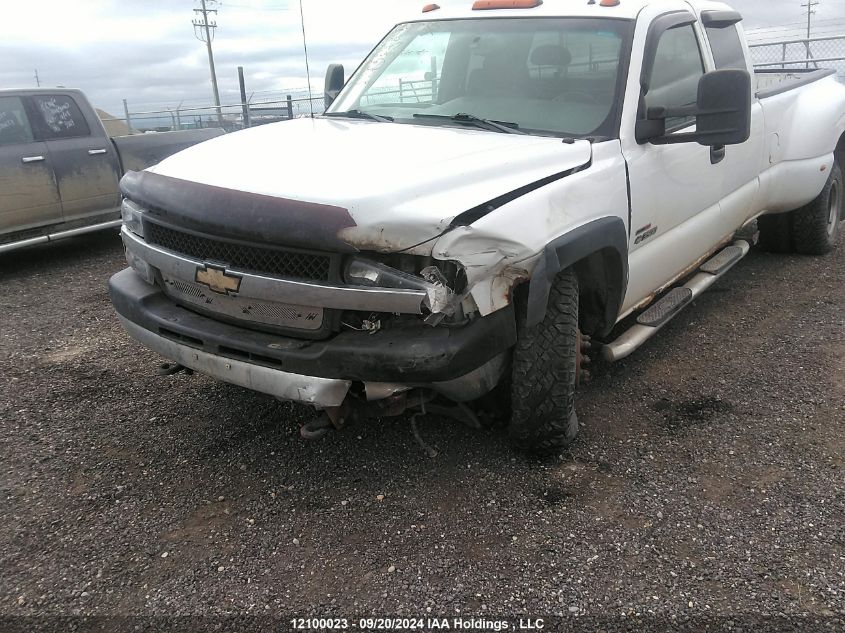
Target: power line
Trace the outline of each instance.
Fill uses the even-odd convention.
[[[207,8],[206,2],[213,3],[217,0],[201,0],[201,9],[194,9],[194,13],[203,15],[201,19],[196,18],[192,21],[195,37],[201,41],[206,42],[213,91],[213,95],[217,111],[218,121],[222,128],[223,122],[222,113],[214,61],[212,48],[213,32],[217,27],[216,21],[209,19],[209,13],[216,15],[218,10]]]
[[[802,20],[797,22],[784,23],[776,25],[760,27],[749,28],[744,31],[748,34],[752,34],[773,31],[796,30],[798,26],[802,27],[806,25],[806,21]],[[845,25],[845,18],[829,18],[814,20],[812,24],[816,25],[841,24]]]

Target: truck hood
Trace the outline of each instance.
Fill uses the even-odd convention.
[[[456,216],[502,198],[542,184],[543,180],[589,164],[592,146],[586,141],[565,144],[560,139],[459,128],[339,119],[300,119],[257,127],[216,138],[171,156],[123,187],[128,197],[153,198],[153,207],[165,209],[171,220],[214,230],[224,230],[230,235],[305,247],[389,252],[406,249],[445,232]],[[174,182],[176,178],[182,186],[162,187],[160,181]]]

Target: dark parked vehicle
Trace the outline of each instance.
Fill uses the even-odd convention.
[[[118,183],[124,172],[143,169],[180,150],[223,133],[220,128],[135,135],[110,138],[94,109],[81,91],[61,89],[0,90],[0,252],[120,225],[120,195]]]

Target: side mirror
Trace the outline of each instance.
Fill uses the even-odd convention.
[[[337,97],[344,85],[345,81],[345,74],[343,65],[339,64],[330,64],[327,69],[324,86],[324,93],[325,107],[328,108]]]
[[[699,82],[697,105],[697,124],[696,135],[699,144],[710,146],[742,144],[750,138],[751,124],[751,80],[748,71],[727,69],[706,73]]]
[[[751,124],[751,78],[747,70],[726,69],[709,72],[702,76],[698,84],[697,102],[694,106],[670,108],[662,107],[649,107],[645,119],[638,120],[636,126],[636,138],[639,143],[672,144],[695,142],[707,146],[719,146],[741,144],[749,139]],[[665,122],[667,118],[696,116],[696,132],[665,135]]]

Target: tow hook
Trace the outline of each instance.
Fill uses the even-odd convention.
[[[317,440],[322,438],[335,428],[325,411],[322,411],[317,417],[301,426],[300,431],[300,436],[306,440]]]
[[[159,365],[156,373],[160,376],[168,376],[183,372],[189,376],[194,374],[193,370],[180,364],[174,363],[164,363]]]
[[[339,430],[345,426],[353,411],[349,400],[345,400],[340,406],[330,407],[320,411],[314,419],[304,424],[300,429],[300,435],[303,439],[310,440],[316,440],[322,438],[333,430]]]

